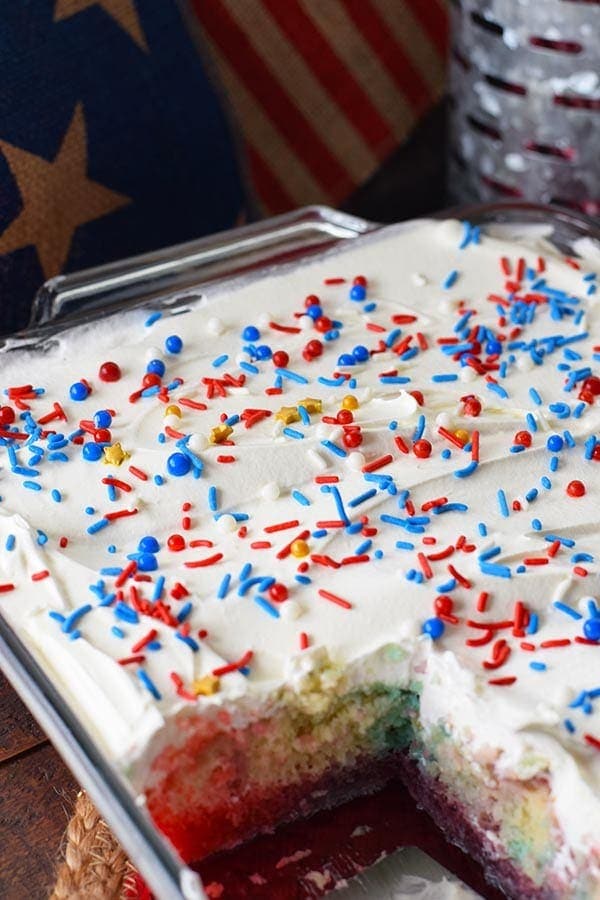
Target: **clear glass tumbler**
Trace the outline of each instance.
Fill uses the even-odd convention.
[[[449,184],[451,199],[456,202],[491,201],[502,199],[522,199],[559,204],[593,216],[600,216],[600,0],[452,0],[451,125]]]

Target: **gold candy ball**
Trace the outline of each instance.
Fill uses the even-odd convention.
[[[310,551],[307,542],[299,539],[292,542],[290,549],[292,555],[297,558],[301,558],[307,556]]]
[[[354,410],[359,407],[359,403],[357,399],[354,395],[346,395],[342,401],[342,408],[349,410]]]

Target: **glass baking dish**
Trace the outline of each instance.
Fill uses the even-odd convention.
[[[16,352],[25,346],[40,345],[71,325],[104,317],[132,304],[175,308],[199,297],[207,285],[230,277],[262,272],[267,268],[301,260],[378,229],[380,225],[315,205],[282,216],[153,253],[50,280],[37,294],[29,329],[0,341],[0,354]],[[18,636],[0,615],[0,662],[4,671],[81,784],[85,788],[157,898],[205,898],[200,876],[182,862],[159,832],[122,777],[107,760]],[[468,219],[474,224],[510,227],[513,232],[540,232],[563,252],[575,255],[579,241],[586,239],[600,243],[600,226],[576,213],[527,203],[499,204],[456,208],[439,213],[436,218],[451,216]]]

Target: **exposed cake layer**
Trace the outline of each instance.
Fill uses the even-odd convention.
[[[147,785],[155,758],[173,746],[174,737],[189,719],[226,712],[232,728],[247,729],[280,703],[305,705],[312,716],[349,693],[379,684],[420,694],[419,720],[425,736],[445,728],[475,766],[487,753],[497,779],[546,783],[563,848],[553,863],[566,876],[596,853],[600,831],[600,588],[598,571],[600,380],[596,375],[600,330],[594,253],[584,262],[565,260],[547,245],[482,235],[468,224],[428,222],[390,228],[304,265],[213,289],[186,309],[131,312],[59,335],[43,352],[10,351],[3,358],[4,405],[0,411],[0,605],[94,736],[139,790]]]

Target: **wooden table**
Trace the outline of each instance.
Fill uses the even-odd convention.
[[[71,774],[37,724],[0,672],[0,897],[9,900],[37,900],[46,896],[52,884],[62,836],[71,812],[78,787]],[[442,105],[427,116],[409,142],[392,156],[372,179],[352,196],[344,206],[347,211],[376,221],[391,222],[425,214],[443,206],[445,113]]]

